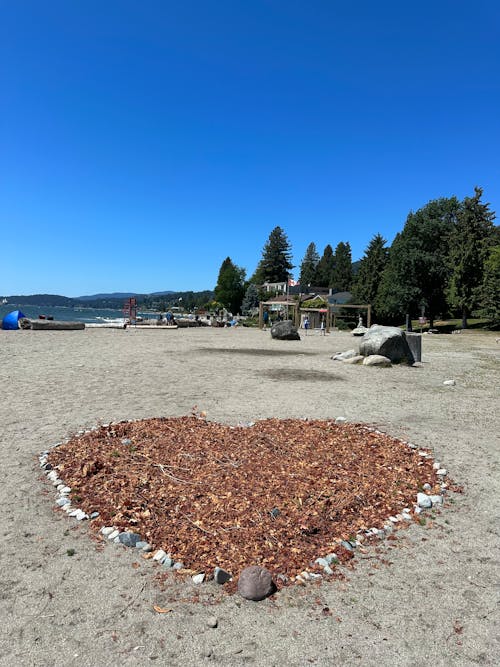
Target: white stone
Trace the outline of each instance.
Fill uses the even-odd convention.
[[[353,349],[340,353],[337,353],[332,356],[332,359],[335,360],[341,361],[357,356],[357,352]]]
[[[444,386],[455,386],[456,383],[455,380],[451,379],[449,380],[445,380],[443,383]]]
[[[391,360],[383,355],[372,354],[372,355],[365,356],[363,361],[363,365],[368,366],[373,366],[388,367],[392,366]]]
[[[341,416],[340,416],[335,419],[335,423],[339,424],[340,423],[344,423],[348,420],[345,417]]]
[[[106,537],[110,535],[115,529],[114,527],[102,527],[100,531],[102,535],[103,535]]]
[[[68,486],[62,486],[64,487],[60,490],[60,494],[62,495],[66,495],[71,492],[71,488]]]
[[[389,518],[389,522],[390,521],[394,523],[396,523],[400,520],[398,518],[394,516],[390,516]]]
[[[205,573],[198,573],[200,574],[193,575],[192,578],[193,583],[198,584],[204,583],[203,582],[205,578]]]
[[[83,520],[88,519],[88,515],[83,511],[81,510],[77,510],[75,517],[78,521],[82,521]]]
[[[432,502],[430,498],[427,494],[419,492],[418,494],[417,492],[417,503],[420,508],[426,509],[432,507]]]
[[[441,495],[431,495],[430,497],[433,506],[443,505],[443,496]]]
[[[447,470],[445,468],[441,468],[437,470],[437,475],[444,476],[448,475],[447,474]]]
[[[423,486],[423,489],[426,491],[428,491],[432,489],[432,487],[429,483],[425,483]]]
[[[119,536],[120,531],[116,529],[108,535],[108,540],[113,540]]]
[[[436,462],[433,463],[433,469],[437,470],[441,468],[441,463],[436,461]]]
[[[160,549],[154,553],[154,554],[151,560],[160,561],[166,557],[167,556],[166,552]]]

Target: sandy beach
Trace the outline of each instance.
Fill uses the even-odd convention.
[[[300,666],[307,665],[492,665],[500,662],[499,588],[500,572],[500,455],[500,345],[493,334],[466,333],[423,337],[423,366],[385,369],[346,365],[331,361],[331,354],[357,346],[349,333],[303,336],[302,341],[276,342],[268,332],[246,329],[182,329],[171,331],[129,330],[96,329],[70,332],[46,331],[0,331],[0,442],[5,476],[1,491],[0,665],[54,666],[247,664]],[[356,556],[354,569],[345,569],[345,580],[287,589],[273,599],[258,603],[223,595],[215,583],[169,582],[163,590],[156,581],[156,568],[129,550],[90,539],[88,525],[78,524],[54,507],[55,492],[39,471],[37,456],[42,450],[79,430],[115,420],[189,414],[194,406],[207,413],[207,419],[233,424],[269,417],[345,418],[374,425],[388,433],[430,448],[464,490],[425,526],[414,526]],[[454,387],[442,386],[447,378],[457,381]],[[209,627],[211,616],[217,617],[218,628]],[[158,615],[153,605],[172,610]]]

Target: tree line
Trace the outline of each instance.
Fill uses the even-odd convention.
[[[350,243],[342,240],[335,249],[328,243],[320,256],[313,241],[308,245],[299,268],[299,281],[305,292],[319,287],[351,292],[353,303],[371,304],[376,320],[382,323],[401,323],[407,314],[414,318],[424,314],[432,327],[436,317],[461,316],[464,329],[473,313],[500,324],[500,227],[494,225],[495,214],[488,203],[482,202],[483,190],[476,186],[473,196],[459,200],[455,197],[432,200],[415,212],[410,211],[402,230],[397,233],[391,245],[377,232],[370,241],[360,261],[353,264]],[[222,263],[214,293],[216,301],[234,313],[248,311],[258,303],[260,286],[265,283],[281,283],[289,280],[293,267],[291,245],[283,229],[277,225],[272,231],[262,250],[262,256],[253,275],[247,282],[245,269],[238,266],[228,256]]]

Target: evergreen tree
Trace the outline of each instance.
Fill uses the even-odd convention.
[[[489,204],[481,201],[483,190],[476,186],[474,196],[465,198],[451,239],[449,256],[451,271],[448,294],[451,306],[460,310],[462,318],[462,327],[467,328],[467,319],[471,311],[479,305],[485,265],[496,232],[493,223],[495,213],[489,210]]]
[[[334,263],[330,287],[338,291],[347,291],[350,289],[352,281],[352,259],[351,248],[349,243],[340,242],[336,248],[334,256]]]
[[[266,282],[274,283],[287,281],[291,270],[294,266],[291,262],[291,246],[285,233],[280,226],[276,226],[272,231],[263,249],[262,257],[250,282],[260,285]]]
[[[243,314],[247,314],[259,306],[259,299],[257,286],[253,283],[249,283],[244,296],[241,308]]]
[[[412,317],[419,315],[423,307],[428,315],[431,327],[435,316],[446,310],[445,289],[449,274],[448,260],[450,237],[454,229],[461,203],[455,197],[430,201],[427,205],[415,212],[410,212],[402,231],[396,236],[389,252],[389,260],[382,277],[376,302],[376,310],[387,318],[400,322],[408,312]]]
[[[483,282],[481,290],[480,301],[481,309],[480,314],[492,320],[495,325],[500,324],[500,245],[494,245],[489,250],[489,255],[485,262],[485,268]]]
[[[300,285],[307,287],[309,285],[314,284],[315,280],[316,270],[320,258],[314,242],[311,242],[308,246],[301,264],[299,280]]]
[[[240,310],[244,293],[245,269],[236,266],[228,256],[223,262],[220,268],[217,283],[214,292],[215,299],[219,302],[229,311],[236,315]]]
[[[334,255],[333,250],[330,244],[327,244],[325,248],[322,256],[317,265],[314,280],[314,285],[320,287],[331,287],[334,267]]]
[[[360,304],[370,304],[374,305],[382,276],[388,260],[388,249],[386,246],[386,241],[380,234],[376,234],[371,240],[360,263],[353,289],[353,294],[354,302]],[[373,309],[373,318],[377,315],[375,309]]]

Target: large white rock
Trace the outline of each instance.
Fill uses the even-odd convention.
[[[409,346],[404,332],[400,329],[396,327],[373,325],[365,335],[361,339],[359,352],[364,356],[375,355],[381,355],[389,358],[391,362],[396,363],[405,362],[411,365],[415,362],[415,360]]]

